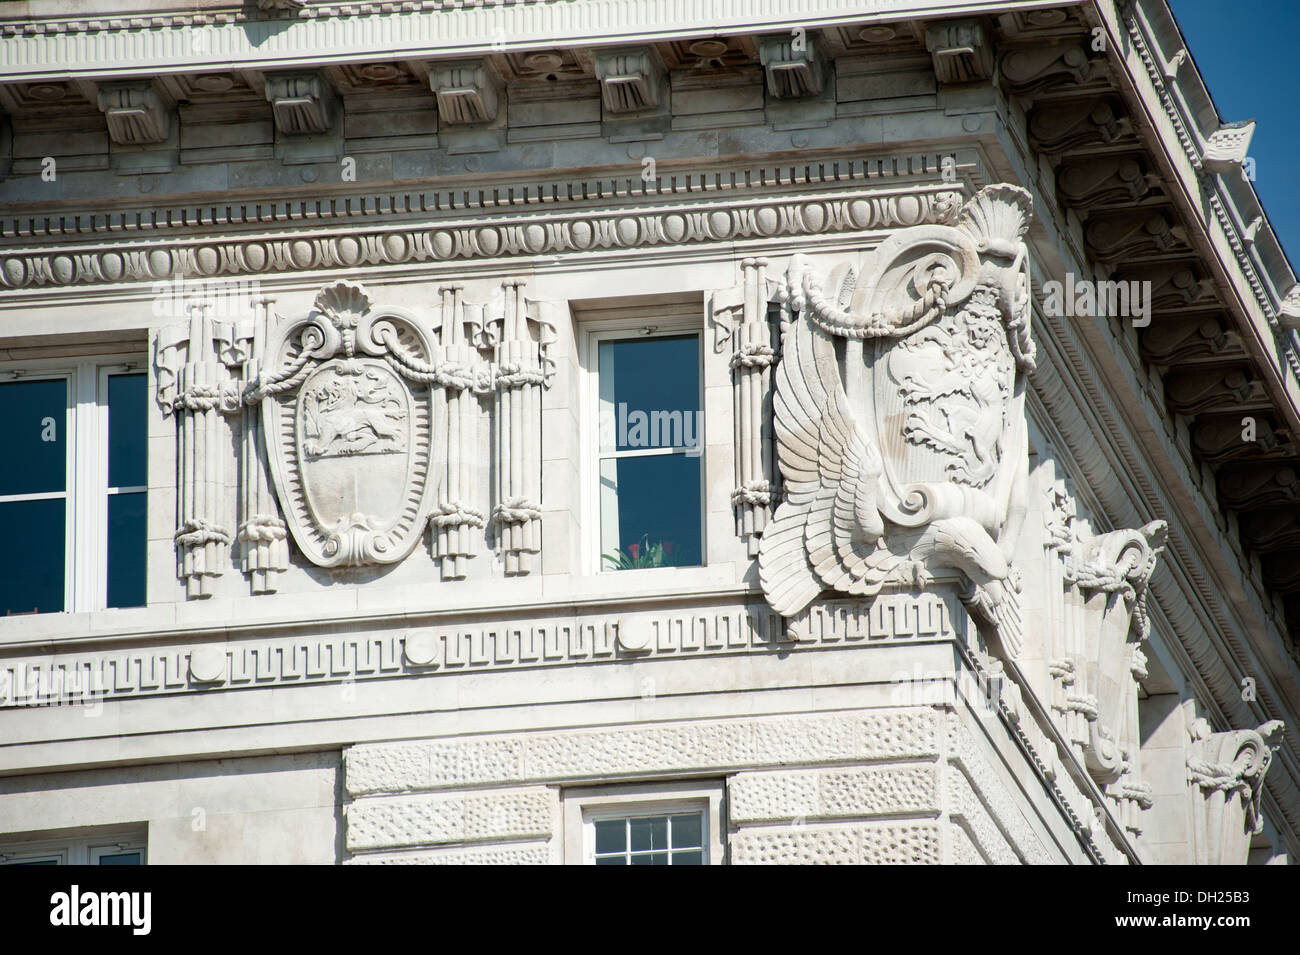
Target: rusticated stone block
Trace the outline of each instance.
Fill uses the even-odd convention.
[[[846,826],[806,826],[742,830],[731,837],[732,864],[939,864],[940,858],[938,822],[918,821],[903,823],[877,824],[866,823]]]
[[[409,852],[374,854],[366,854],[349,860],[347,864],[371,865],[545,865],[551,863],[550,848],[543,843],[521,845],[491,846],[466,849],[450,849],[425,852]]]
[[[928,708],[865,711],[806,717],[777,716],[630,727],[518,734],[487,739],[364,745],[350,748],[346,759],[347,789],[352,796],[479,785],[567,779],[575,780],[619,774],[647,774],[687,770],[738,770],[752,767],[913,758],[938,755],[941,732],[938,711]]]
[[[804,817],[864,817],[893,813],[939,810],[936,765],[869,767],[857,769],[740,774],[729,782],[730,815],[733,822],[786,820]]]
[[[347,843],[349,850],[387,849],[493,839],[550,838],[552,821],[558,808],[558,796],[554,790],[538,787],[533,789],[469,794],[424,795],[363,800],[350,806],[347,813]]]

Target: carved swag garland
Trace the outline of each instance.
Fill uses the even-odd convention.
[[[427,324],[405,309],[376,307],[362,286],[342,280],[321,289],[309,314],[277,325],[263,300],[250,322],[213,322],[196,306],[187,325],[161,329],[155,345],[159,402],[178,418],[178,571],[191,597],[206,596],[226,561],[219,549],[232,543],[222,445],[230,440],[220,415],[242,414],[239,482],[241,562],[255,593],[275,591],[275,576],[288,568],[287,532],[312,564],[330,568],[393,563],[407,557],[429,527],[445,579],[463,577],[486,519],[476,498],[480,399],[492,399],[497,469],[495,522],[508,573],[529,573],[531,556],[540,551],[540,391],[552,375],[546,353],[554,331],[539,314],[542,304],[524,300],[522,282],[507,281],[496,307],[464,303],[459,285],[440,287],[440,319]]]

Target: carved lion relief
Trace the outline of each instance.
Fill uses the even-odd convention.
[[[995,621],[1014,604],[1019,582],[1008,558],[1025,508],[1027,444],[1023,407],[1026,377],[1034,362],[1025,231],[1031,215],[1031,197],[1018,187],[994,184],[970,198],[951,224],[922,225],[900,231],[855,263],[834,269],[825,285],[803,257],[795,255],[786,278],[793,318],[775,377],[774,417],[784,497],[761,540],[760,575],[769,603],[784,616],[798,615],[825,589],[870,597],[888,586],[923,586],[940,569],[958,570],[969,583],[967,602]]]

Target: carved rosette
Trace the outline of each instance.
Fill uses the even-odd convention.
[[[433,342],[416,318],[402,309],[376,309],[362,286],[342,280],[321,290],[309,315],[280,325],[271,332],[259,378],[246,393],[246,401],[262,401],[262,416],[273,479],[295,541],[309,560],[323,568],[392,563],[408,555],[423,535],[433,503],[431,475],[436,473],[432,387],[441,384]]]
[[[1027,374],[1033,367],[1027,249],[1022,239],[1032,211],[1027,192],[1006,184],[986,187],[965,204],[951,224],[922,225],[900,231],[857,261],[843,264],[824,279],[800,255],[792,258],[786,281],[793,316],[775,378],[774,418],[784,497],[760,545],[760,576],[769,603],[784,616],[797,616],[825,590],[871,596],[888,587],[924,587],[937,571],[956,571],[968,582],[964,597],[975,615],[995,631],[1010,654],[1019,648],[1018,577],[1008,560],[1026,508],[1027,444],[1023,406]]]
[[[1284,726],[1281,721],[1270,721],[1253,730],[1242,730],[1214,733],[1204,719],[1193,722],[1187,763],[1189,788],[1192,798],[1192,849],[1196,864],[1245,864],[1248,859],[1251,837],[1262,829],[1263,818],[1260,804],[1264,781],[1274,751],[1281,742]]]

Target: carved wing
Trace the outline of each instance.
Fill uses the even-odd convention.
[[[867,559],[884,530],[876,504],[877,483],[882,469],[881,458],[855,420],[841,381],[833,343],[829,336],[805,317],[788,333],[784,355],[777,370],[774,415],[780,465],[786,493],[763,537],[759,555],[760,578],[773,608],[787,617],[799,612],[828,587],[855,593],[866,592]]]

